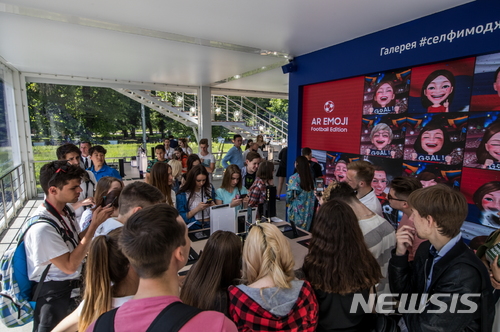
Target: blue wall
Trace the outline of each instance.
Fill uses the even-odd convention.
[[[478,55],[500,51],[500,0],[477,0],[471,3],[438,13],[356,39],[295,58],[297,71],[289,74],[289,126],[288,131],[289,143],[287,173],[291,175],[295,158],[300,154],[301,140],[300,122],[301,116],[301,86],[355,76],[364,75],[387,70],[408,67],[451,59]],[[427,44],[420,46],[423,37],[427,38],[437,36],[440,40],[442,33],[453,38],[453,33],[481,26],[485,28],[490,23],[493,30],[483,33],[469,35],[440,42]],[[415,42],[417,47],[398,53],[384,55],[383,47],[388,48]]]

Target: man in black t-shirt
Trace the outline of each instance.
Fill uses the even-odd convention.
[[[256,178],[256,173],[260,163],[261,159],[260,155],[256,152],[252,151],[247,154],[245,162],[246,167],[243,167],[242,172],[243,184],[247,190],[250,188],[254,182]]]

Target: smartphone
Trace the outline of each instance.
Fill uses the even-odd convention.
[[[316,191],[319,192],[323,192],[324,190],[324,179],[322,178],[317,178],[316,181]]]
[[[242,195],[241,194],[239,198],[241,199],[245,199],[243,198],[247,197],[247,194],[243,194]]]
[[[237,217],[237,233],[244,233],[245,231],[245,216],[243,215]]]
[[[208,198],[205,203],[207,204],[211,204],[213,201],[213,199],[212,198]]]

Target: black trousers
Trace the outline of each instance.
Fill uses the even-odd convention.
[[[34,313],[34,319],[33,332],[50,332],[53,328],[76,308],[80,297],[71,298],[71,293],[74,288],[79,288],[81,284],[80,280],[71,280],[69,281],[52,281],[44,282],[40,293],[36,302],[36,307]],[[36,289],[37,284],[32,288]]]

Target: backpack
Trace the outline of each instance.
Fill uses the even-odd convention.
[[[177,332],[196,315],[203,311],[199,309],[185,304],[181,302],[173,302],[162,310],[153,321],[145,332]],[[119,308],[116,308],[103,314],[98,318],[94,326],[94,332],[115,332],[114,324],[116,313]]]
[[[53,221],[40,216],[36,216],[27,220],[20,231],[17,241],[17,245],[6,250],[2,256],[0,262],[0,283],[1,287],[0,296],[0,320],[8,327],[17,327],[29,323],[33,320],[34,308],[44,280],[50,268],[51,264],[47,266],[42,275],[32,298],[32,290],[34,282],[29,279],[27,268],[27,261],[24,237],[29,228],[35,224],[41,222],[46,222],[55,228],[61,236],[63,235],[59,226]]]

